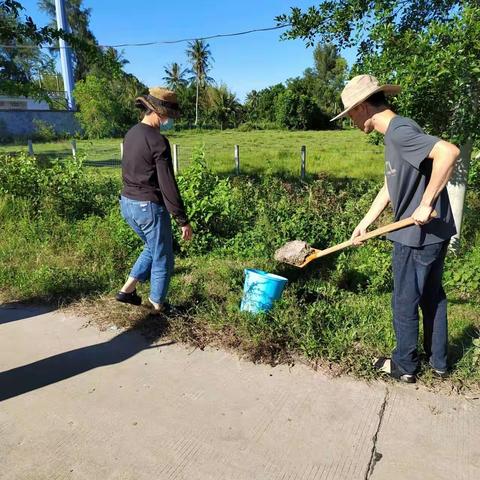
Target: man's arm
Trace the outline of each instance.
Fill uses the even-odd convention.
[[[431,220],[430,216],[433,210],[434,203],[446,185],[452,174],[460,152],[457,146],[445,141],[441,140],[434,145],[429,155],[432,160],[432,171],[430,180],[425,190],[421,203],[413,213],[412,217],[417,225],[422,225],[427,223]]]
[[[362,242],[355,241],[355,238],[366,233],[367,228],[376,220],[390,202],[390,199],[386,182],[386,179],[383,186],[377,195],[370,208],[367,213],[355,229],[352,234],[351,239],[356,246]]]

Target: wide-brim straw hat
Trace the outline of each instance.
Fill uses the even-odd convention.
[[[351,79],[344,88],[341,94],[341,98],[345,109],[341,113],[330,120],[333,121],[338,119],[347,115],[348,112],[363,102],[376,93],[383,92],[387,95],[397,95],[401,90],[401,86],[389,84],[381,85],[376,77],[369,75],[358,75]]]
[[[176,93],[168,89],[160,87],[153,87],[149,89],[149,94],[143,95],[135,99],[135,105],[139,107],[143,106],[155,112],[159,115],[171,118],[180,118],[180,111]]]

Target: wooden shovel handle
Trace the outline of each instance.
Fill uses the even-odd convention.
[[[408,218],[395,222],[389,224],[366,233],[355,238],[360,241],[360,242],[383,235],[390,232],[398,230],[411,225],[415,224],[415,220],[409,216]],[[352,239],[323,250],[318,250],[313,254],[308,256],[304,264],[308,263],[313,260],[344,249],[354,244]],[[431,214],[431,218],[434,218],[438,215],[434,209]]]

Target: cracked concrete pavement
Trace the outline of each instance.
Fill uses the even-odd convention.
[[[0,480],[82,479],[122,480],[165,479],[283,480],[390,479],[477,480],[480,476],[480,401],[436,394],[411,385],[389,385],[378,382],[368,384],[348,378],[330,378],[303,366],[273,368],[249,363],[228,352],[210,349],[202,351],[158,339],[153,345],[137,333],[109,330],[102,332],[92,326],[84,327],[85,320],[60,311],[52,312],[42,308],[2,305],[0,312]]]

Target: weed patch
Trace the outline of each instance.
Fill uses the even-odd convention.
[[[112,298],[142,247],[141,242],[121,218],[118,206],[119,183],[107,177],[95,177],[79,162],[39,162],[27,156],[0,156],[0,270],[1,298],[6,301],[36,298],[58,302],[72,302],[104,323],[126,328],[140,324],[153,335],[161,329],[174,340],[186,341],[200,348],[210,345],[220,345],[236,349],[255,361],[266,361],[272,364],[301,360],[314,364],[330,365],[335,372],[347,372],[366,378],[375,376],[370,362],[373,356],[389,354],[394,344],[390,309],[391,275],[391,247],[388,241],[377,239],[314,262],[302,270],[275,262],[272,257],[276,249],[288,241],[300,238],[320,250],[347,239],[381,186],[376,180],[338,179],[322,175],[301,183],[280,175],[222,178],[208,169],[201,151],[178,180],[196,231],[195,240],[187,246],[182,244],[176,231],[176,273],[171,283],[170,301],[178,308],[168,318],[154,318],[149,310],[115,303]],[[480,260],[480,239],[478,218],[479,192],[473,189],[469,192],[462,249],[459,256],[447,256],[445,281],[450,303],[450,340],[453,368],[451,383],[459,388],[478,386],[480,381],[479,354],[480,305],[478,267]],[[268,314],[253,315],[239,311],[245,268],[258,268],[287,277],[289,282],[282,298]],[[148,285],[140,285],[139,292],[145,298],[148,294]],[[430,381],[425,370],[424,379]]]

